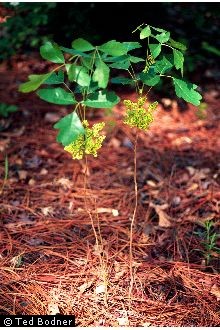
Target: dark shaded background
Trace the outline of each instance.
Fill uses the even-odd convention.
[[[6,3],[0,5],[9,10],[9,18],[1,26],[0,51],[0,59],[5,59],[14,54],[22,54],[34,51],[38,51],[40,45],[46,40],[54,40],[59,44],[65,46],[70,47],[72,40],[78,37],[83,37],[97,44],[113,39],[121,41],[138,39],[138,34],[132,34],[132,31],[140,24],[145,23],[166,29],[170,31],[173,38],[186,44],[188,48],[185,64],[185,73],[189,75],[192,71],[195,76],[201,76],[201,72],[206,72],[206,79],[212,78],[219,79],[220,32],[220,4],[214,2],[200,3],[196,2],[192,3],[187,2],[179,3],[172,2],[158,3],[148,3],[138,2],[128,3],[124,2],[110,3],[91,3],[93,2],[81,3],[76,2],[70,3],[44,3],[20,3],[16,6]]]

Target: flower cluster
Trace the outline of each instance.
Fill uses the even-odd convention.
[[[148,129],[150,124],[153,120],[153,113],[156,108],[159,102],[155,102],[149,105],[147,111],[144,107],[144,105],[146,101],[146,97],[139,97],[139,99],[135,102],[131,102],[130,100],[126,100],[125,99],[124,104],[126,108],[126,116],[124,122],[126,124],[127,124],[132,127],[136,127],[140,129],[146,130]]]
[[[83,125],[85,129],[85,134],[81,134],[77,139],[67,146],[65,146],[64,150],[65,150],[71,154],[73,159],[82,159],[85,153],[86,154],[91,154],[95,157],[97,157],[97,150],[101,148],[103,140],[104,140],[106,136],[99,133],[104,128],[105,124],[106,123],[102,122],[95,124],[90,128],[87,120],[83,120]]]

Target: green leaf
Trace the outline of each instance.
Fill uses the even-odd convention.
[[[86,106],[93,108],[111,108],[115,105],[120,101],[120,98],[113,92],[103,91],[99,91],[88,96],[88,98],[83,102],[82,103]]]
[[[155,37],[160,43],[164,43],[168,41],[170,37],[170,32],[162,32],[161,34],[157,34]]]
[[[175,68],[178,70],[179,68],[181,71],[182,76],[183,74],[183,69],[184,57],[183,55],[179,50],[173,49],[174,61]]]
[[[89,54],[84,53],[80,51],[64,47],[60,47],[60,49],[69,54],[83,57],[91,57],[91,55]]]
[[[170,38],[169,41],[169,43],[168,44],[175,48],[179,49],[180,50],[185,51],[187,48],[185,45],[179,42],[175,41],[174,40]]]
[[[64,75],[63,71],[58,71],[57,75],[54,71],[49,78],[45,80],[44,84],[52,85],[55,84],[62,84],[64,81]]]
[[[151,34],[151,30],[149,25],[146,26],[146,27],[141,30],[140,35],[140,39],[144,39],[150,36]]]
[[[96,68],[93,75],[93,81],[98,83],[98,86],[101,88],[106,88],[108,84],[109,78],[109,74],[110,70],[108,66],[100,59],[99,58],[96,62]]]
[[[197,91],[194,90],[197,88],[197,85],[175,78],[173,78],[174,85],[176,94],[178,97],[182,98],[187,102],[191,103],[196,106],[198,106],[200,103],[200,99],[201,101],[202,97]]]
[[[99,50],[109,55],[114,56],[119,56],[127,54],[127,50],[128,51],[126,47],[123,43],[119,42],[116,41],[116,40],[112,40],[108,42],[103,44],[104,45],[99,46],[98,49]]]
[[[141,44],[137,42],[123,42],[123,44],[125,47],[127,51],[128,52],[135,49],[140,48],[141,48]]]
[[[91,70],[92,69],[93,59],[92,57],[87,57],[89,58],[84,58],[80,59],[82,60],[83,67],[84,66],[89,70]]]
[[[40,75],[29,75],[28,77],[29,81],[24,83],[19,86],[19,91],[25,93],[27,93],[35,90],[39,88],[52,74],[52,72],[49,73]]]
[[[151,53],[153,57],[154,58],[155,58],[160,54],[161,50],[161,44],[149,44],[149,46]]]
[[[138,63],[144,61],[145,61],[145,60],[139,57],[133,56],[129,56],[129,58],[130,62],[134,63]]]
[[[157,28],[152,26],[150,27],[158,32],[163,33],[168,32],[166,30],[159,28]]]
[[[123,77],[116,77],[111,79],[111,83],[117,84],[128,85],[133,85],[134,83],[135,82],[131,79]]]
[[[163,58],[161,60],[157,61],[156,62],[154,66],[156,71],[157,72],[161,74],[163,74],[168,70],[169,70],[173,67],[173,63],[171,63],[167,57],[163,56]]]
[[[48,41],[44,45],[40,47],[40,53],[43,58],[50,61],[54,63],[64,63],[65,61],[63,54],[58,45],[54,43],[52,43]]]
[[[103,58],[101,59],[105,60],[103,61],[107,63],[112,62],[124,62],[122,61],[128,60],[130,55],[115,56],[111,57],[107,57],[105,55],[101,57]]]
[[[64,117],[60,120],[54,125],[54,128],[60,130],[57,137],[57,141],[61,143],[62,145],[66,146],[75,141],[79,136],[80,135],[85,133],[84,127],[83,126],[76,112],[74,112]]]
[[[74,81],[81,86],[86,87],[88,87],[90,83],[91,79],[88,73],[87,72],[86,68],[82,66],[78,66],[74,64],[67,64],[66,67],[69,80],[72,82]]]
[[[94,50],[96,48],[93,45],[84,39],[80,38],[76,39],[72,42],[72,47],[77,50],[83,52]]]
[[[130,61],[128,60],[124,61],[122,61],[117,63],[113,63],[109,65],[111,68],[120,69],[128,70],[126,69],[128,69],[130,65]]]
[[[154,70],[149,70],[149,72],[145,73],[142,72],[140,75],[140,78],[143,83],[148,86],[153,86],[157,85],[160,81],[160,77],[159,75],[155,75]]]
[[[83,95],[86,91],[87,94],[90,94],[98,90],[99,90],[99,86],[98,86],[97,82],[90,81],[92,82],[90,83],[89,87],[83,87],[79,85],[77,85],[74,91],[74,94],[79,94]]]
[[[18,107],[14,105],[10,105],[5,103],[0,103],[0,116],[5,117],[5,118],[8,117],[9,113],[16,112],[18,109]]]
[[[58,87],[59,88],[54,88],[42,89],[37,92],[37,94],[41,99],[50,103],[58,104],[61,105],[65,105],[76,104],[77,102],[74,97],[72,93],[66,91],[62,88]]]
[[[113,57],[109,57],[105,58],[105,62],[110,62],[127,63],[127,61],[134,62],[132,63],[137,63],[142,61],[146,61],[145,60],[139,57],[134,56],[130,55],[122,55],[124,56]],[[123,68],[125,68],[124,66]]]

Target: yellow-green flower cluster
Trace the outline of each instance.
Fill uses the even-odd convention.
[[[148,129],[151,122],[153,122],[153,113],[156,108],[159,102],[155,102],[149,105],[147,111],[144,107],[144,105],[146,101],[146,97],[141,97],[136,101],[138,102],[133,102],[129,100],[124,100],[124,104],[126,107],[126,114],[125,118],[124,123],[127,124],[132,127],[136,127],[140,129],[146,130]]]
[[[105,124],[106,123],[102,122],[95,124],[90,128],[87,120],[83,120],[83,125],[85,129],[85,134],[81,134],[77,139],[67,146],[65,146],[64,150],[65,150],[71,154],[73,159],[82,159],[85,153],[86,154],[91,154],[95,157],[97,157],[97,150],[101,148],[103,140],[104,140],[106,136],[99,133],[104,128]]]

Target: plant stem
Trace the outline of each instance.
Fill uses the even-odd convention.
[[[172,76],[168,75],[160,74],[161,77],[165,77],[174,79]]]
[[[65,66],[66,63],[63,64],[53,69],[51,72],[54,72],[64,66]]]
[[[171,48],[172,50],[175,49],[171,46],[164,43],[162,43],[162,46],[165,46]]]
[[[84,182],[84,193],[85,209],[86,211],[89,216],[94,234],[96,242],[97,247],[99,248],[99,241],[98,237],[94,224],[93,218],[91,212],[88,207],[87,200],[87,180],[88,164],[88,160],[86,154],[85,156],[85,165]]]
[[[135,204],[132,218],[130,226],[130,235],[129,254],[130,258],[129,262],[130,270],[130,277],[129,296],[129,303],[131,303],[132,293],[134,281],[133,264],[133,252],[132,248],[133,240],[133,231],[136,217],[138,202],[138,195],[137,176],[137,145],[138,137],[138,133],[136,130],[134,145],[134,184],[135,200]]]
[[[74,93],[65,82],[63,82],[64,86],[74,95]]]
[[[96,219],[97,217],[98,230],[96,230],[93,217],[87,203],[87,188],[88,184],[87,180],[88,164],[88,159],[86,155],[85,156],[85,163],[84,184],[84,201],[86,213],[87,213],[90,219],[92,228],[95,238],[97,251],[99,259],[100,265],[100,275],[102,282],[105,286],[104,301],[106,308],[108,308],[108,293],[107,289],[108,281],[108,277],[106,261],[104,257],[104,251],[102,238],[100,228],[100,224],[98,215],[97,211],[96,202],[95,200]]]

